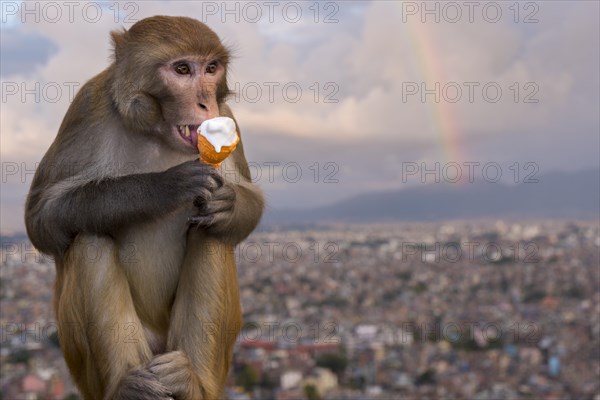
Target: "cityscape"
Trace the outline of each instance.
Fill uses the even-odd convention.
[[[0,1],[0,6],[0,400],[84,400],[82,393],[107,400],[158,397],[162,400],[600,400],[600,0],[538,1],[364,1]],[[26,229],[39,247],[60,255],[74,235],[108,235],[118,240],[109,257],[122,263],[115,269],[77,269],[58,285],[74,290],[61,297],[60,331],[54,309],[55,261],[32,246]],[[239,142],[208,140],[206,129],[218,117],[233,117],[227,137]],[[108,247],[87,242],[71,266],[82,267]],[[88,388],[77,388],[65,361],[66,353],[76,377],[99,378]],[[205,148],[231,158],[208,169]],[[195,243],[182,224],[202,230],[203,243]],[[209,254],[213,249],[235,252],[232,257]]]
[[[307,227],[268,227],[255,232],[235,249],[245,325],[239,335],[225,395],[230,400],[286,399],[565,399],[600,400],[600,227],[597,220],[488,220],[363,224],[333,223]],[[78,399],[77,391],[70,378],[59,347],[52,308],[53,260],[36,252],[24,236],[2,237],[0,298],[2,303],[1,326],[1,399]]]

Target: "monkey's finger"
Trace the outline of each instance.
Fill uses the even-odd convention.
[[[121,384],[122,386],[115,398],[120,399],[140,398],[141,399],[168,400],[174,400],[173,393],[159,381],[157,376],[151,371],[147,369],[138,368],[125,377]]]
[[[207,202],[212,198],[212,192],[209,190],[205,188],[199,188],[197,192],[197,196],[194,198],[193,202],[194,206],[200,208]]]
[[[211,167],[207,175],[207,181],[211,181],[209,182],[216,188],[222,187],[225,183],[223,178],[218,171]]]
[[[213,214],[211,214],[212,219],[209,226],[215,228],[219,229],[218,228],[220,225],[225,223],[230,220],[232,216],[232,212],[230,211],[226,211],[224,212],[220,212]]]
[[[157,376],[159,381],[166,387],[173,389],[173,396],[177,399],[192,399],[186,391],[189,386],[196,387],[200,383],[194,372],[189,368],[190,362],[186,355],[180,351],[172,351],[156,357],[149,363],[149,369]]]
[[[214,191],[221,187],[222,187],[223,183],[222,179],[217,178],[213,176],[208,176],[206,179],[205,185],[209,190]]]
[[[234,206],[234,202],[230,200],[217,200],[211,199],[210,201],[206,202],[198,207],[200,215],[208,215],[226,211],[232,210]]]
[[[211,200],[222,200],[235,201],[236,196],[236,192],[235,191],[231,186],[232,185],[224,185],[212,193]]]
[[[214,218],[213,216],[195,216],[193,217],[189,217],[188,220],[188,224],[197,226],[204,227],[211,225]]]

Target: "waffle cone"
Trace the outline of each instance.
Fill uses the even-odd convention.
[[[200,160],[205,163],[213,165],[216,168],[234,151],[239,141],[239,136],[236,132],[236,140],[231,145],[227,146],[222,146],[220,152],[216,152],[216,151],[212,144],[202,135],[198,133],[198,148],[200,155]]]

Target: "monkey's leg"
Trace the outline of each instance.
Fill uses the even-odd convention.
[[[152,356],[142,325],[135,311],[128,282],[118,260],[117,248],[110,238],[80,234],[76,239],[61,262],[57,263],[57,280],[55,296],[55,310],[58,322],[61,347],[70,370],[85,399],[170,399],[169,392],[152,373],[142,367]]]
[[[191,229],[188,234],[186,254],[172,311],[167,346],[169,352],[155,358],[150,364],[149,369],[159,376],[160,381],[171,390],[178,400],[212,400],[221,398],[232,356],[234,344],[242,323],[237,275],[233,246],[226,245],[206,235],[201,230]]]

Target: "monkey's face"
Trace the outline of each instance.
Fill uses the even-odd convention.
[[[185,17],[156,16],[144,19],[133,25],[128,32],[111,32],[115,49],[115,92],[113,96],[125,125],[130,129],[146,134],[156,135],[170,147],[185,153],[197,153],[197,128],[204,120],[219,116],[219,105],[224,102],[229,92],[226,80],[229,53],[212,30],[199,21]]]
[[[198,138],[196,129],[206,120],[219,116],[219,104],[222,100],[219,95],[219,87],[224,84],[226,72],[224,63],[218,58],[199,55],[189,55],[172,59],[159,68],[159,74],[167,89],[167,95],[162,98],[161,104],[162,112],[166,125],[162,133],[167,141],[183,151],[197,151]]]

